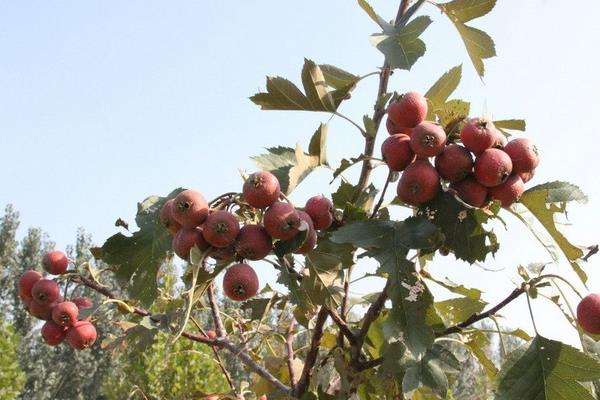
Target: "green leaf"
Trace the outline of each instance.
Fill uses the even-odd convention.
[[[307,292],[310,297],[313,304],[324,305],[332,309],[336,309],[340,307],[344,291],[340,274],[342,267],[342,259],[337,255],[318,251],[314,251],[306,255],[306,265],[309,275],[302,278],[301,288]]]
[[[467,335],[466,345],[477,359],[486,372],[486,373],[491,380],[497,375],[498,371],[495,365],[488,356],[489,340],[485,333],[478,330],[475,330]]]
[[[501,120],[493,121],[495,127],[502,131],[506,135],[508,136],[510,130],[525,131],[526,129],[526,124],[525,120],[515,119],[511,119],[509,120]]]
[[[487,231],[483,226],[498,210],[497,206],[490,214],[490,210],[467,208],[446,191],[432,201],[420,207],[418,214],[427,217],[430,221],[441,229],[445,236],[444,245],[454,253],[456,257],[471,263],[485,260],[488,254],[494,254],[498,248],[495,234],[491,231]]]
[[[152,196],[139,203],[135,220],[139,230],[128,236],[118,233],[108,238],[102,247],[90,249],[97,260],[101,260],[112,266],[116,267],[115,274],[127,290],[130,298],[137,299],[146,307],[152,304],[158,293],[156,278],[159,270],[171,250],[171,237],[169,233],[160,222],[158,217],[161,207],[167,200],[176,196],[182,189],[177,189],[165,197]]]
[[[470,112],[470,103],[462,100],[454,99],[456,100],[451,100],[434,109],[434,113],[438,116],[441,125],[443,125],[446,130],[450,130],[453,125],[457,125],[457,123],[467,118]]]
[[[368,219],[368,214],[367,213],[372,207],[376,196],[378,192],[374,185],[370,184],[365,190],[360,193],[355,202],[353,202],[354,196],[357,188],[348,182],[341,182],[340,186],[336,192],[332,194],[332,200],[336,208],[340,208],[344,210],[344,220],[349,222],[354,221]]]
[[[427,92],[424,96],[437,107],[444,104],[455,90],[456,90],[460,82],[462,75],[462,64],[451,69],[442,75]]]
[[[566,237],[557,229],[555,218],[555,214],[566,214],[567,203],[573,201],[584,202],[588,200],[583,192],[576,186],[567,182],[556,181],[536,186],[526,191],[520,201],[543,227],[550,238],[538,230],[528,217],[527,213],[519,207],[513,207],[514,214],[525,223],[543,245],[556,262],[560,259],[556,246],[569,262],[571,266],[583,282],[587,282],[587,276],[579,264],[580,260],[584,255],[584,251],[579,247],[570,243]]]
[[[478,29],[465,25],[465,23],[489,13],[495,5],[496,0],[455,0],[447,3],[437,5],[448,17],[454,24],[460,35],[465,45],[466,49],[473,64],[478,73],[481,78],[484,74],[484,67],[483,60],[496,56],[494,43],[490,36],[486,33]]]
[[[347,159],[342,159],[338,168],[334,170],[333,174],[333,178],[330,183],[334,183],[332,182],[341,174],[346,170],[352,166],[364,160],[363,156]]]
[[[416,365],[409,367],[406,371],[402,384],[402,389],[406,398],[412,398],[415,391],[422,387],[427,387],[434,391],[436,394],[445,398],[448,390],[448,380],[446,375],[438,362],[432,354],[428,352]]]
[[[320,66],[310,60],[305,59],[301,77],[305,94],[298,87],[288,80],[280,77],[267,77],[266,92],[259,93],[249,98],[264,110],[293,110],[304,111],[335,112],[340,104],[354,88],[359,78],[340,69],[330,66],[326,66],[327,74],[322,71]],[[340,82],[346,82],[346,85],[340,86]]]
[[[433,297],[427,288],[421,281],[416,273],[414,264],[406,259],[409,250],[431,248],[436,247],[441,239],[440,231],[425,219],[412,217],[402,222],[377,220],[359,221],[345,225],[332,234],[332,241],[338,243],[348,243],[367,250],[367,255],[376,259],[380,265],[378,273],[387,275],[390,282],[389,297],[392,302],[392,307],[390,311],[388,321],[391,328],[402,335],[407,347],[415,357],[421,357],[434,341],[433,330],[426,324],[426,313],[433,303]]]
[[[405,26],[400,28],[396,28],[392,31],[371,35],[371,43],[380,51],[384,54],[387,62],[391,68],[395,68],[409,70],[420,57],[424,55],[426,49],[426,45],[419,37],[425,31],[432,21],[428,16],[419,16],[411,21]]]
[[[377,131],[377,129],[374,122],[368,115],[364,115],[363,118],[363,122],[367,136],[372,137],[376,137]]]
[[[560,342],[537,336],[526,351],[517,353],[520,357],[515,360],[511,358],[500,375],[497,400],[594,400],[594,396],[578,382],[588,382],[600,378],[600,362],[572,347]]]
[[[434,303],[434,307],[440,317],[447,327],[457,324],[464,321],[471,316],[482,311],[487,303],[480,300],[476,300],[466,297],[456,298]]]
[[[453,293],[459,294],[465,296],[474,300],[480,300],[482,292],[478,289],[468,288],[463,285],[459,285],[451,281],[447,278],[443,279],[437,279],[432,276],[429,272],[422,270],[421,275],[427,279],[432,281],[443,287]]]
[[[358,4],[373,21],[377,24],[385,31],[391,30],[393,29],[393,25],[387,22],[377,14],[369,3],[365,0],[358,0]]]
[[[308,236],[308,230],[298,232],[292,239],[286,240],[280,240],[275,242],[273,251],[278,257],[282,257],[287,254],[291,253],[296,250],[300,248],[305,242]]]
[[[315,169],[320,166],[327,165],[326,148],[327,128],[327,124],[321,124],[312,136],[309,147],[309,153],[305,153],[298,144],[295,149],[288,147],[278,147],[266,148],[268,153],[251,157],[260,169],[273,173],[277,177],[280,183],[282,191],[286,194],[290,194],[297,186],[307,176]]]

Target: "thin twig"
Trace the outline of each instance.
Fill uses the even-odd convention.
[[[295,334],[296,319],[293,316],[287,331],[286,338],[287,362],[290,380],[290,385],[293,391],[296,387],[297,378],[294,367],[294,352],[293,345]]]
[[[214,285],[212,281],[208,286],[207,290],[207,294],[211,310],[212,317],[215,325],[215,330],[217,334],[217,337],[225,337],[226,333],[220,314],[219,308],[216,300],[214,290]]]
[[[328,316],[327,308],[323,306],[317,315],[316,321],[311,341],[310,347],[306,356],[304,366],[301,377],[296,387],[295,393],[297,397],[301,397],[305,393],[309,386],[311,377],[313,372],[313,368],[317,359],[319,348],[323,334],[324,325]]]
[[[394,173],[395,172],[390,169],[385,183],[383,188],[378,202],[373,210],[373,211],[370,218],[374,218],[377,214],[384,200],[385,195],[390,184]]]
[[[333,115],[337,116],[347,121],[357,128],[365,138],[367,136],[367,132],[359,125],[350,118],[339,112],[335,111],[334,113],[333,111]]]
[[[356,337],[347,324],[336,311],[330,309],[326,309],[334,322],[339,328],[341,333],[347,338],[351,345],[356,346],[357,344],[357,339]]]

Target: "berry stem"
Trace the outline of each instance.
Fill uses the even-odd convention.
[[[333,115],[337,116],[347,121],[353,125],[360,131],[363,136],[363,137],[367,137],[367,132],[359,125],[350,118],[343,114],[336,111],[332,113],[334,114]]]
[[[390,183],[392,179],[394,171],[390,170],[380,196],[379,200],[374,208],[370,218],[373,219],[377,214],[384,200],[384,198]]]

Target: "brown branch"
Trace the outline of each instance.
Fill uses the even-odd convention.
[[[323,335],[324,325],[329,315],[327,309],[323,306],[318,313],[314,329],[310,347],[306,356],[304,366],[301,377],[297,384],[295,393],[297,397],[301,397],[305,393],[309,386],[311,377],[313,372],[313,368],[317,359],[320,343]]]
[[[208,286],[207,291],[207,295],[209,302],[212,316],[215,326],[215,330],[217,334],[217,337],[226,337],[226,332],[220,315],[220,311],[216,300],[214,290],[214,285],[212,281]]]
[[[288,368],[290,379],[290,383],[292,390],[295,390],[297,379],[293,363],[294,359],[294,352],[293,345],[295,333],[295,329],[296,321],[293,316],[287,331],[286,339],[287,361]]]
[[[588,248],[588,253],[581,259],[584,261],[588,261],[590,257],[598,253],[599,251],[599,247],[598,245],[594,245],[589,247]]]
[[[340,308],[340,312],[339,316],[344,325],[347,318],[348,310],[349,294],[351,278],[352,273],[353,269],[353,264],[348,269],[345,276],[344,285],[344,293],[341,306]],[[344,333],[340,328],[340,332],[338,338],[338,345],[343,348],[344,346]],[[333,314],[331,318],[334,318]]]
[[[245,352],[244,348],[234,344],[227,337],[220,337],[211,339],[202,334],[197,334],[185,331],[181,335],[181,336],[193,341],[206,344],[220,348],[224,348],[228,350],[251,370],[269,382],[280,391],[290,395],[291,389],[282,383],[267,370],[258,364]],[[76,283],[80,283],[93,290],[111,299],[118,300],[117,296],[107,288],[90,279],[80,275],[77,275],[70,278]],[[143,317],[149,317],[154,323],[161,323],[161,319],[153,315],[148,311],[139,307],[132,307],[132,312]]]
[[[386,112],[385,105],[380,102],[380,98],[387,93],[389,78],[391,74],[391,70],[388,63],[384,62],[383,67],[381,68],[379,84],[375,107],[372,119],[375,127],[374,136],[365,136],[365,144],[363,154],[366,158],[363,162],[361,172],[355,193],[354,192],[353,201],[357,200],[362,192],[366,189],[369,183],[370,175],[374,167],[370,158],[374,154],[375,139],[382,120]],[[399,27],[402,21],[402,17],[406,12],[409,6],[410,0],[402,0],[398,10],[394,26]]]
[[[346,337],[352,346],[357,346],[357,339],[356,337],[347,324],[335,310],[327,309],[328,312],[335,324],[338,325],[341,334]]]
[[[358,344],[362,346],[371,324],[377,319],[383,308],[388,297],[388,292],[390,284],[390,280],[388,279],[385,286],[375,302],[373,302],[367,311],[363,319],[363,323],[360,332],[358,336]]]
[[[523,286],[519,288],[514,289],[507,297],[498,304],[485,312],[471,315],[468,319],[463,322],[447,328],[447,329],[442,332],[436,334],[438,337],[460,332],[464,329],[477,322],[496,314],[500,310],[516,299],[522,294],[526,292],[526,284],[523,284]],[[537,280],[533,281],[537,283]]]

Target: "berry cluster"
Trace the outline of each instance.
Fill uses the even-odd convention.
[[[449,184],[449,189],[463,201],[474,207],[482,207],[490,200],[499,200],[505,209],[518,200],[525,190],[525,183],[531,179],[539,162],[537,150],[529,139],[519,138],[507,142],[506,137],[489,121],[482,118],[475,118],[464,121],[460,133],[460,138],[448,138],[443,128],[439,125],[425,120],[428,110],[427,102],[424,96],[415,92],[409,92],[388,106],[388,117],[386,125],[390,135],[382,144],[382,157],[392,171],[404,171],[399,181],[397,192],[400,200],[410,205],[419,205],[433,200],[441,189],[442,180]],[[431,157],[435,157],[434,165],[429,161]]]
[[[86,349],[94,343],[97,337],[97,333],[93,324],[87,319],[79,320],[79,310],[91,308],[92,304],[88,298],[82,297],[75,298],[67,302],[60,293],[60,288],[55,280],[44,278],[41,273],[34,270],[28,270],[20,278],[18,285],[19,296],[29,313],[38,319],[46,321],[41,330],[41,334],[45,342],[52,347],[61,343],[66,339],[70,346],[78,350]],[[66,254],[60,251],[53,251],[45,254],[42,264],[45,270],[52,275],[60,275],[65,273],[69,262]]]
[[[245,180],[241,194],[235,196],[233,203],[239,207],[236,213],[228,209],[232,202],[222,202],[211,208],[202,194],[194,190],[184,190],[164,204],[160,212],[161,223],[173,234],[172,249],[181,258],[188,261],[191,249],[195,246],[218,262],[239,261],[227,269],[223,279],[224,292],[230,298],[237,301],[244,301],[254,296],[260,288],[256,272],[245,260],[257,261],[265,258],[273,249],[273,240],[289,241],[295,238],[301,231],[305,232],[304,240],[292,252],[296,254],[307,254],[317,245],[317,231],[329,228],[333,221],[333,203],[323,196],[315,196],[309,199],[303,209],[298,209],[285,199],[281,192],[279,180],[272,174],[264,171],[253,173]]]

